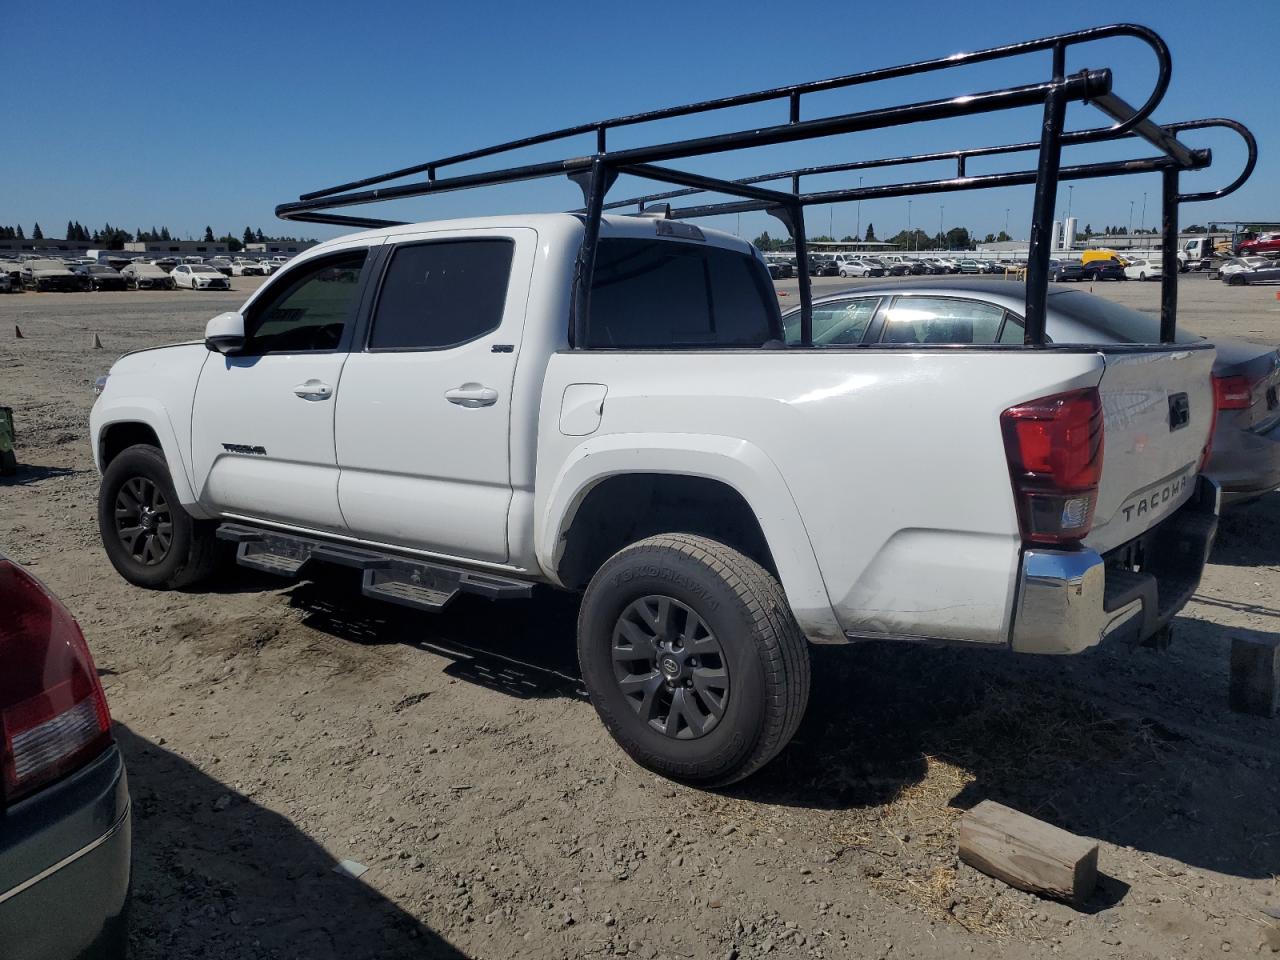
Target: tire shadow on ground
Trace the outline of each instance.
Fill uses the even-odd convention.
[[[130,919],[133,960],[207,956],[228,957],[274,956],[462,960],[466,955],[366,884],[333,872],[336,860],[288,819],[206,775],[183,758],[140,737],[120,723],[113,730],[126,758],[133,812],[133,874]]]

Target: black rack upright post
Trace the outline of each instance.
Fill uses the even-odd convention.
[[[1045,99],[1030,235],[1026,278],[1024,344],[1043,347],[1046,335],[1047,286],[1053,238],[1045,234],[1052,229],[1061,156],[1061,138],[1066,105],[1059,85]],[[1053,79],[1056,86],[1065,81],[1065,47],[1060,43],[1053,48]]]
[[[1175,167],[1164,169],[1162,177],[1162,257],[1160,337],[1162,343],[1175,343],[1178,282],[1180,264],[1177,247],[1179,214],[1179,170]]]

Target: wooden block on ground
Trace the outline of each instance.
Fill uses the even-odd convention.
[[[1086,901],[1096,886],[1098,845],[1096,841],[1078,836],[990,800],[980,803],[964,814],[960,822],[959,853],[962,860],[980,871],[1026,891],[1078,904]]]
[[[1280,709],[1280,639],[1268,637],[1243,638],[1237,637],[1232,639],[1229,699],[1230,708],[1235,711],[1265,717],[1275,717]]]

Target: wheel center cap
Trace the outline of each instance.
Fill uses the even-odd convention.
[[[140,518],[141,526],[148,531],[154,530],[157,525],[157,514],[152,510],[148,508],[143,508]]]
[[[659,668],[665,677],[669,679],[673,679],[679,676],[681,672],[681,665],[677,659],[672,654],[665,654],[659,660]]]

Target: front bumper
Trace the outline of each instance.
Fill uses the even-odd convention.
[[[118,748],[113,746],[89,766],[0,813],[0,956],[34,960],[102,960],[125,957],[127,945],[127,908],[131,869],[131,816],[125,768]]]
[[[1158,633],[1186,603],[1196,590],[1216,532],[1221,496],[1216,482],[1200,476],[1194,496],[1173,515],[1135,540],[1103,555],[1086,548],[1071,551],[1030,548],[1023,553],[1011,640],[1013,651],[1043,654],[1075,654],[1097,645],[1105,638],[1138,643]]]

